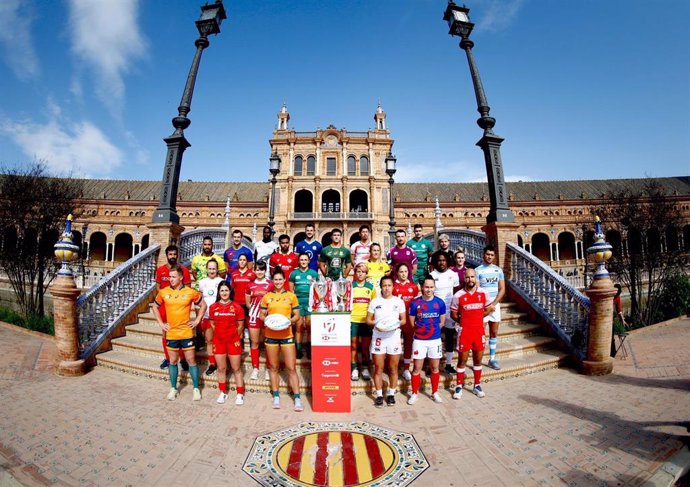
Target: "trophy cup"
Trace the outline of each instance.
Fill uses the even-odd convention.
[[[341,272],[338,280],[335,283],[335,287],[337,298],[337,311],[340,312],[346,311],[345,307],[344,298],[347,291],[347,282],[345,278],[344,279]]]
[[[316,305],[316,311],[320,313],[324,313],[329,311],[324,300],[326,296],[327,290],[327,284],[324,280],[315,281],[312,285],[317,302]]]

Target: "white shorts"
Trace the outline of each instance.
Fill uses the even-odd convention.
[[[428,357],[430,359],[438,359],[442,358],[442,342],[440,338],[436,339],[428,340],[422,340],[414,339],[412,347],[412,358],[416,360],[420,360]]]
[[[495,304],[495,308],[494,312],[484,317],[484,323],[491,322],[495,322],[497,323],[501,321],[501,318],[500,303]]]
[[[382,354],[395,355],[403,354],[402,353],[401,332],[399,327],[398,329],[388,332],[381,332],[378,330],[374,329],[370,347],[370,351],[372,355]]]

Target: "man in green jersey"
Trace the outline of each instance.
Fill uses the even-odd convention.
[[[302,358],[302,338],[310,328],[310,319],[311,311],[309,305],[311,287],[311,283],[318,280],[318,273],[309,267],[310,263],[310,257],[308,253],[304,252],[299,254],[298,261],[299,267],[290,273],[289,282],[290,291],[294,293],[297,297],[299,305],[299,319],[296,324],[296,328],[295,332],[297,356],[298,359]],[[307,348],[307,355],[310,359],[310,350]]]
[[[347,277],[351,271],[352,265],[351,251],[342,245],[342,231],[337,228],[332,230],[331,235],[332,243],[328,246],[323,248],[319,256],[319,267],[322,273],[325,277],[329,277],[334,280],[338,279],[342,271],[343,277]]]
[[[423,237],[423,226],[420,224],[415,224],[413,229],[414,231],[414,237],[407,242],[407,246],[413,249],[417,256],[418,263],[417,267],[417,271],[414,276],[414,283],[423,284],[424,277],[428,272],[428,260],[433,251],[433,244],[428,240]]]

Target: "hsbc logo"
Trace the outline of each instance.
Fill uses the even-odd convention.
[[[322,362],[322,365],[327,366],[335,365],[339,365],[340,362],[335,360],[324,359]]]

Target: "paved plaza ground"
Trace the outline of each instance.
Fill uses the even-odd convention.
[[[257,486],[241,469],[256,436],[305,421],[362,421],[413,434],[431,465],[413,484],[423,486],[495,486],[538,485],[602,486],[641,485],[648,481],[669,479],[657,471],[668,461],[679,463],[677,451],[690,439],[690,319],[680,319],[633,332],[626,342],[628,357],[616,359],[614,374],[603,377],[587,377],[567,368],[484,384],[487,397],[479,400],[467,391],[461,401],[453,401],[449,391],[443,391],[444,404],[435,404],[425,396],[414,406],[408,406],[400,394],[397,406],[376,410],[370,397],[354,397],[352,415],[314,414],[309,408],[297,414],[288,407],[293,402],[284,395],[282,410],[272,411],[269,395],[248,395],[244,406],[215,404],[216,391],[209,391],[200,403],[191,402],[191,389],[185,386],[177,402],[166,401],[167,384],[97,368],[82,378],[61,378],[53,375],[56,353],[52,340],[0,324],[0,485],[35,486],[125,485],[148,486]]]

